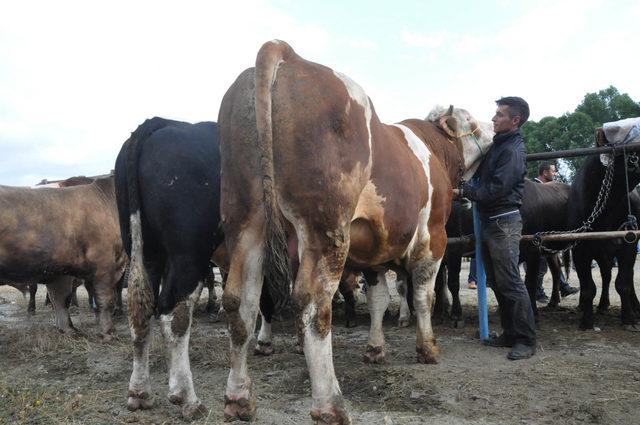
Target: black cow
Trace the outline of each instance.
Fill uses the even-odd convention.
[[[194,124],[157,118],[147,120],[138,127],[124,144],[116,160],[116,192],[123,244],[131,260],[128,291],[128,312],[134,348],[133,372],[129,381],[128,406],[131,410],[151,408],[152,404],[149,377],[149,338],[151,326],[150,318],[155,313],[160,318],[161,328],[170,352],[169,401],[182,405],[182,414],[186,417],[195,417],[207,412],[195,393],[189,364],[188,347],[193,307],[199,297],[213,251],[222,242],[222,235],[219,231],[220,161],[216,124],[210,121]]]
[[[592,277],[591,264],[594,258],[605,270],[611,267],[606,265],[614,256],[618,262],[618,270],[615,285],[621,299],[621,317],[623,326],[628,330],[640,331],[636,324],[636,311],[640,310],[633,288],[633,279],[636,256],[636,243],[626,243],[619,239],[603,241],[584,241],[577,244],[572,251],[573,258],[577,274],[580,281],[580,307],[583,313],[580,325],[580,329],[594,329],[593,303],[596,293],[596,286]],[[628,212],[626,207],[629,194],[628,188],[634,188],[640,181],[640,169],[637,162],[629,161],[626,168],[624,155],[618,155],[614,157],[614,170],[610,193],[602,212],[592,225],[592,231],[604,231],[617,230],[627,219]],[[606,169],[598,155],[587,158],[583,166],[577,173],[571,188],[569,201],[568,228],[576,228],[582,225],[594,208],[600,187],[599,183],[604,180]]]

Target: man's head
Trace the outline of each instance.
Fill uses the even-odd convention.
[[[555,180],[557,174],[557,170],[555,165],[551,163],[542,163],[539,167],[539,172],[538,179],[545,183]]]
[[[494,125],[494,131],[496,134],[513,132],[520,128],[528,119],[529,115],[529,105],[525,100],[519,97],[504,97],[496,101],[498,107],[492,121]]]

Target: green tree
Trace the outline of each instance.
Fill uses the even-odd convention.
[[[579,112],[565,114],[558,118],[554,117],[546,117],[537,122],[528,122],[523,125],[522,132],[525,139],[528,152],[547,152],[588,147],[593,146],[594,125],[592,120],[587,114]],[[583,158],[573,158],[568,160],[561,159],[554,161],[559,172],[559,178],[563,181],[570,181],[572,176],[583,162]],[[538,168],[541,162],[528,162],[528,177],[532,178],[538,175]]]
[[[617,88],[611,86],[606,89],[600,91],[596,93],[590,93],[586,94],[581,104],[576,109],[576,111],[582,112],[590,116],[596,127],[600,127],[603,123],[615,121],[627,118],[640,116],[640,103],[635,103],[627,93],[620,94]]]
[[[588,93],[573,113],[567,113],[559,117],[544,117],[538,122],[528,122],[523,125],[522,130],[528,153],[545,152],[592,147],[595,142],[594,136],[596,128],[601,127],[603,123],[616,121],[621,119],[640,116],[640,102],[636,102],[626,93],[620,94],[617,88],[611,86],[596,93]],[[559,178],[564,181],[570,182],[575,172],[584,162],[584,157],[566,159],[560,159],[553,161],[559,171]],[[532,178],[538,175],[538,168],[541,162],[528,162],[528,177]]]

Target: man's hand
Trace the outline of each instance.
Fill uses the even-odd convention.
[[[460,190],[458,189],[454,189],[452,190],[453,194],[453,198],[455,199],[459,197],[460,197]]]

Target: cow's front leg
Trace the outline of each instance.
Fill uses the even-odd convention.
[[[230,268],[222,299],[222,304],[224,308],[231,340],[230,355],[230,371],[226,387],[224,412],[225,420],[230,421],[238,419],[245,421],[251,421],[255,418],[256,406],[255,394],[252,389],[252,383],[248,373],[247,360],[248,349],[255,327],[263,279],[262,267],[264,252],[264,243],[260,236],[253,235],[247,230],[232,251]]]
[[[273,302],[267,290],[261,291],[260,302],[261,325],[256,344],[254,354],[268,356],[274,353],[272,337],[272,324],[274,309]]]
[[[408,280],[409,278],[407,274],[403,273],[396,272],[397,276],[397,284],[396,282],[397,291],[400,297],[399,305],[399,309],[398,326],[402,328],[405,327],[409,327],[411,322],[411,311],[408,302]]]
[[[367,293],[367,302],[370,314],[371,322],[368,342],[364,358],[365,363],[384,363],[385,359],[384,342],[384,334],[382,328],[384,314],[389,304],[390,298],[385,273],[381,271],[377,275],[377,284],[369,286]],[[406,297],[400,297],[404,299],[406,303]]]
[[[437,358],[439,354],[439,348],[437,347],[431,321],[431,310],[433,305],[435,294],[435,280],[441,259],[431,259],[427,257],[413,263],[411,269],[412,280],[414,293],[414,303],[417,322],[416,330],[417,334],[416,345],[417,359],[418,363],[433,364],[437,363]]]
[[[169,353],[169,391],[168,398],[174,404],[181,405],[183,417],[190,419],[201,417],[207,413],[207,409],[200,402],[194,389],[189,359],[189,342],[191,327],[193,308],[200,296],[202,288],[201,282],[187,300],[178,303],[170,314],[164,314],[160,316],[162,330]]]
[[[72,335],[77,333],[77,332],[72,323],[70,318],[67,301],[72,294],[73,286],[73,278],[68,276],[62,276],[48,281],[46,284],[47,290],[53,305],[55,315],[56,325],[61,332]]]

